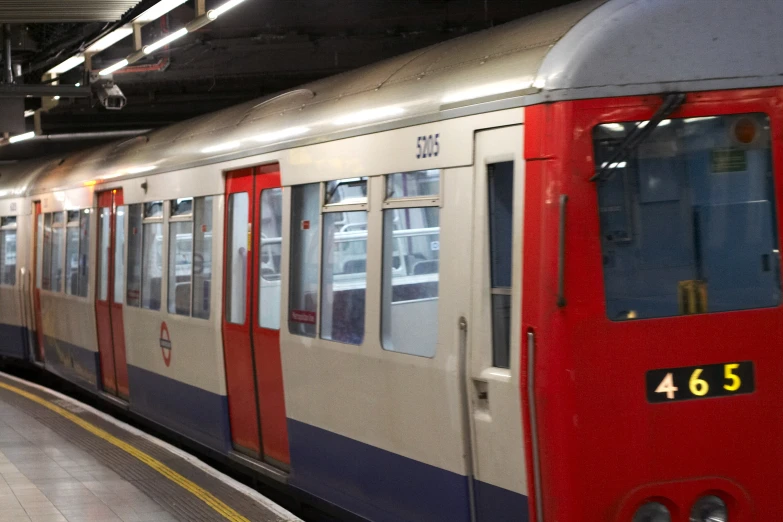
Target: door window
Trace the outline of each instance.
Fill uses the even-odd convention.
[[[227,241],[228,252],[226,269],[227,279],[225,304],[226,308],[225,315],[228,322],[235,324],[245,324],[246,314],[246,290],[247,272],[251,230],[248,222],[249,212],[249,198],[247,193],[237,193],[229,195],[228,208],[228,221],[229,225]]]
[[[282,246],[282,189],[278,188],[262,190],[260,200],[261,232],[260,236],[259,277],[259,327],[276,330],[280,330],[280,309],[281,281],[280,274]]]
[[[513,246],[513,223],[514,165],[513,160],[487,165],[488,176],[490,251],[490,267],[492,316],[493,366],[501,368],[510,368],[510,336]]]
[[[111,209],[106,207],[99,209],[99,228],[100,226],[99,235],[98,264],[99,271],[98,274],[98,299],[105,302],[108,298],[109,279],[110,245],[111,217]]]
[[[597,126],[593,132],[597,167],[607,174],[597,183],[607,316],[613,320],[629,320],[777,306],[781,301],[780,270],[769,118],[763,114],[736,115],[664,120],[649,137],[619,161],[615,160],[618,149],[630,132],[647,122],[610,123]]]
[[[124,252],[125,246],[125,225],[127,210],[126,206],[116,207],[115,230],[114,274],[114,288],[113,301],[118,304],[122,304],[124,298],[125,264],[124,260],[125,256]],[[89,218],[89,214],[84,214],[82,219]]]

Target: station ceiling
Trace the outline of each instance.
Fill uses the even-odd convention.
[[[42,135],[83,134],[90,139],[44,140],[24,146],[0,145],[0,161],[12,161],[95,144],[101,140],[99,133],[153,129],[335,74],[574,1],[564,0],[246,0],[211,24],[174,42],[166,50],[154,54],[113,75],[128,102],[119,112],[104,109],[92,99],[62,97],[56,102],[44,99],[43,103],[55,105],[40,114],[40,130]],[[13,62],[21,66],[25,85],[45,83],[45,72],[143,10],[155,5],[157,0],[0,0],[0,24],[11,23]],[[187,0],[163,17],[142,27],[143,43],[153,42],[185,25],[197,15],[198,2],[203,1],[207,10],[217,8],[228,0]],[[134,52],[133,34],[91,58],[93,69],[105,68]],[[85,82],[84,67],[77,67],[57,78],[63,84]],[[39,109],[42,98],[25,99],[26,110]],[[116,139],[111,133],[105,139]]]
[[[1,0],[0,5],[0,19],[5,23],[51,23],[74,22],[107,21],[117,21],[127,12],[139,4],[141,0]]]

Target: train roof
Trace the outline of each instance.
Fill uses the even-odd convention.
[[[64,189],[93,182],[175,170],[366,133],[472,114],[557,100],[699,90],[780,85],[783,61],[779,55],[783,37],[777,22],[783,18],[783,1],[763,0],[585,0],[312,83],[302,87],[186,121],[129,140],[42,162],[24,162],[0,167],[0,198]]]

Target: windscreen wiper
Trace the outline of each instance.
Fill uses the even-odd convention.
[[[639,122],[634,129],[625,139],[620,145],[618,149],[610,160],[603,163],[601,167],[588,181],[603,181],[614,171],[613,167],[622,162],[627,161],[633,151],[647,139],[660,124],[665,119],[678,109],[684,102],[686,98],[685,93],[674,93],[667,95],[662,105],[648,122]]]

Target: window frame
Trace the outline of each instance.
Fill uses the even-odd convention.
[[[81,253],[81,210],[65,210],[65,267],[68,268],[68,233],[69,229],[77,229],[77,240],[76,244],[77,264]],[[68,290],[68,277],[67,274],[64,278],[64,294],[74,297],[82,297],[77,293],[70,293]],[[69,218],[75,211],[77,220],[73,221]],[[79,272],[77,267],[77,291],[79,287]]]
[[[387,273],[385,264],[386,258],[386,213],[389,211],[409,209],[438,208],[438,237],[440,238],[442,226],[440,222],[440,210],[443,206],[444,198],[444,168],[426,170],[438,171],[438,195],[401,197],[393,197],[388,194],[388,181],[391,176],[398,174],[410,174],[423,171],[394,172],[383,176],[384,198],[381,208],[381,230],[382,248],[380,269],[381,276],[379,337],[380,346],[383,351],[398,354],[429,359],[434,359],[438,356],[437,341],[435,345],[435,351],[430,355],[422,355],[386,348],[387,336],[387,330],[385,326],[386,317],[391,315],[391,306],[393,302],[393,296],[386,303],[386,291],[393,291],[393,274],[391,270]],[[438,271],[438,304],[436,317],[439,326],[440,324],[440,265]],[[436,328],[436,337],[438,339],[440,326]]]
[[[326,264],[324,260],[324,239],[326,231],[325,224],[325,216],[329,214],[359,212],[364,212],[366,216],[365,229],[368,230],[370,211],[369,203],[371,196],[371,184],[368,177],[361,177],[357,178],[346,178],[349,180],[364,183],[366,196],[363,203],[355,202],[345,203],[337,202],[329,204],[326,200],[328,183],[335,182],[339,183],[346,180],[340,179],[321,182],[320,193],[321,208],[319,218],[320,222],[319,239],[318,267],[317,324],[316,337],[321,340],[351,346],[362,346],[366,338],[366,317],[367,306],[366,301],[368,282],[366,265],[364,274],[365,290],[365,301],[363,313],[365,317],[365,321],[363,321],[362,338],[358,344],[344,342],[339,340],[324,338],[322,322],[324,268]],[[369,239],[369,233],[365,240],[365,244]]]
[[[746,116],[761,115],[767,119],[770,133],[769,148],[771,192],[772,199],[768,200],[772,208],[773,236],[779,250],[783,236],[783,229],[778,228],[781,203],[777,200],[778,190],[777,173],[780,167],[781,162],[775,147],[776,106],[754,100],[749,103],[734,103],[727,105],[728,100],[724,97],[714,97],[715,93],[711,93],[705,99],[720,104],[719,108],[712,107],[698,108],[685,105],[683,109],[665,119],[663,124],[671,124],[671,121],[683,121],[687,123],[698,120],[721,119]],[[583,111],[586,116],[585,127],[589,129],[584,145],[589,152],[585,165],[589,170],[592,176],[599,173],[603,165],[598,164],[598,141],[594,135],[601,126],[635,124],[649,122],[652,116],[647,107],[628,105],[610,113],[595,110]],[[709,316],[719,314],[777,309],[783,306],[783,297],[773,306],[758,306],[720,310],[691,311],[684,313],[661,315],[637,316],[634,309],[628,317],[615,317],[610,315],[609,296],[607,289],[605,264],[601,264],[599,272],[601,276],[600,285],[602,290],[601,307],[603,311],[602,318],[614,324],[669,320],[680,320],[691,315]],[[603,230],[600,213],[600,190],[596,190],[594,201],[597,211],[596,216],[599,235],[595,238],[599,245],[602,256],[604,255]],[[637,161],[636,157],[622,159],[617,169],[625,179],[627,175],[625,162]],[[774,288],[781,289],[783,284],[783,273],[780,273]],[[733,172],[713,172],[713,174],[730,174]],[[752,145],[743,143],[739,148]],[[702,282],[694,279],[695,284]]]
[[[5,239],[5,232],[14,232],[16,235],[15,244],[16,254],[18,257],[18,241],[19,237],[18,230],[18,216],[3,216],[0,220],[0,239]],[[0,286],[11,288],[16,286],[17,280],[18,260],[14,270],[14,284],[10,285],[4,283],[3,274],[0,273]],[[0,261],[0,268],[5,269],[5,265],[3,261]]]
[[[142,207],[141,234],[141,270],[139,304],[140,309],[156,312],[161,312],[163,308],[163,278],[165,273],[164,269],[163,256],[167,254],[168,245],[166,241],[167,233],[165,219],[165,199],[141,203]],[[146,270],[145,256],[146,234],[145,224],[161,224],[161,233],[162,237],[161,242],[161,286],[160,305],[157,309],[144,306],[144,277]],[[161,203],[161,211],[160,215],[147,216],[148,208],[153,208],[153,205]]]
[[[50,277],[50,291],[54,293],[64,293],[65,275],[64,270],[66,258],[66,248],[67,210],[51,211],[51,220],[50,265],[49,269]],[[60,286],[56,289],[52,288],[54,282],[52,277],[52,265],[55,261],[52,255],[55,242],[55,229],[63,229],[61,244],[61,249],[59,263],[61,271]],[[55,221],[58,214],[62,216],[62,222]]]
[[[195,207],[196,197],[181,198],[171,199],[166,202],[168,206],[168,212],[163,212],[168,218],[164,227],[167,232],[168,239],[165,249],[167,253],[166,268],[166,313],[182,317],[193,317],[193,280],[194,272],[193,267],[195,252]],[[191,243],[190,256],[191,254],[190,275],[190,290],[188,299],[189,305],[189,311],[187,315],[176,313],[176,300],[173,312],[170,308],[170,303],[171,295],[169,295],[172,289],[170,280],[172,263],[171,248],[172,244],[176,245],[176,238],[172,241],[172,225],[177,223],[190,223]],[[174,215],[175,208],[172,203],[179,200],[191,200],[191,205],[190,210],[181,214]],[[176,263],[174,263],[175,273],[174,281],[176,285]]]

